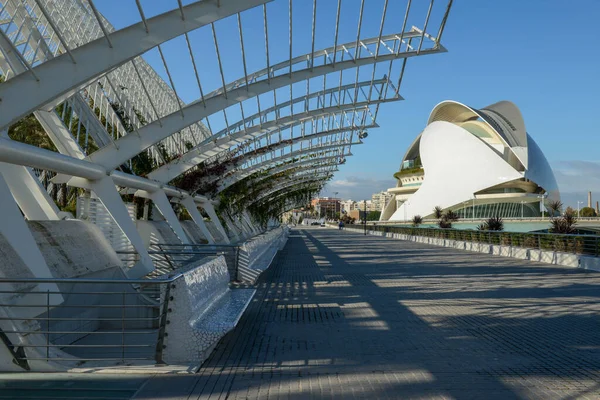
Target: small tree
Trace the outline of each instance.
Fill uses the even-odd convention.
[[[438,222],[438,227],[443,229],[447,229],[452,228],[452,222],[444,218],[441,218]]]
[[[422,216],[418,215],[414,215],[412,220],[412,224],[414,227],[418,227],[421,223],[422,225],[423,220]]]
[[[379,221],[381,213],[381,211],[369,211],[367,215],[367,221]]]
[[[455,222],[459,220],[460,219],[459,214],[451,210],[447,210],[444,216],[445,219],[451,222]]]
[[[585,207],[580,210],[580,217],[596,217],[596,213],[594,209],[590,207]]]
[[[478,230],[487,231],[503,231],[504,227],[502,218],[500,217],[491,217],[486,221],[484,222],[477,227]]]
[[[567,208],[564,215],[560,217],[552,219],[549,231],[552,233],[568,234],[572,234],[576,232],[575,226],[577,222],[577,218],[572,210],[568,210],[571,208]]]
[[[436,219],[438,219],[442,218],[443,214],[443,210],[440,206],[436,206],[433,210],[433,214]]]
[[[563,205],[562,201],[556,200],[552,200],[546,203],[546,207],[548,210],[551,217],[555,216],[558,212],[559,215],[562,209]]]

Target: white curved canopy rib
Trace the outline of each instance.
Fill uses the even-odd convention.
[[[325,182],[328,177],[333,175],[326,175],[323,177],[319,177],[315,179],[307,179],[296,181],[284,186],[279,188],[276,190],[266,194],[252,202],[252,204],[260,203],[266,201],[273,201],[278,198],[288,194],[290,191],[297,190],[296,187],[301,186],[299,189],[303,188],[302,186],[309,188],[318,188],[324,186]],[[286,192],[280,193],[282,190],[286,190]],[[275,197],[271,195],[276,194]]]
[[[321,138],[342,133],[355,131],[356,127],[348,127],[344,128],[334,129],[316,133],[293,139],[290,143],[281,143],[269,149],[269,154],[275,154],[276,151],[303,141]],[[251,165],[252,159],[265,155],[263,154],[258,154],[254,152],[248,152],[239,158],[248,160],[241,165],[248,165],[251,169],[253,166]],[[358,144],[363,142],[357,142],[353,143],[350,138],[342,138],[335,141],[326,142],[326,144],[332,144],[337,142],[338,147],[339,146]],[[239,169],[229,177],[235,177],[238,173],[242,173],[248,169]],[[223,173],[226,174],[231,171],[235,171],[237,167],[230,167]],[[363,127],[366,129],[377,127],[377,125],[370,125]],[[220,177],[215,177],[211,180],[207,180],[207,182],[214,181],[222,178]],[[309,148],[314,148],[314,144],[309,144]],[[293,155],[293,151],[289,153]]]
[[[272,113],[278,114],[279,111],[296,104],[301,103],[305,103],[304,112],[309,111],[309,100],[317,98],[323,105],[321,109],[327,108],[325,105],[327,98],[335,98],[336,103],[328,105],[332,107],[336,105],[343,108],[353,106],[354,109],[357,103],[363,103],[374,100],[363,93],[364,89],[372,86],[376,88],[380,86],[379,92],[381,93],[385,90],[384,85],[390,81],[386,78],[356,82],[310,93],[299,96],[293,99],[278,103],[261,111],[229,125],[229,127],[221,130],[199,144],[202,145],[225,135],[232,135],[240,131],[254,127],[256,124],[261,125],[267,120],[267,116]],[[395,94],[396,100],[403,100],[402,96]],[[353,92],[347,96],[344,93]],[[394,101],[391,98],[387,101]],[[347,98],[349,102],[344,102]],[[337,98],[334,97],[337,92]]]
[[[441,47],[421,51],[420,53],[415,50],[376,56],[372,55],[355,60],[343,61],[338,62],[334,65],[328,64],[312,68],[307,68],[254,83],[231,90],[227,95],[221,94],[216,94],[206,98],[204,102],[198,101],[183,107],[181,112],[177,111],[139,129],[137,134],[129,134],[119,139],[112,145],[99,150],[89,156],[90,160],[111,169],[116,168],[149,147],[177,132],[204,118],[230,106],[276,89],[319,76],[360,66],[368,65],[378,62],[385,62],[427,54],[434,54],[445,50]]]
[[[266,135],[271,134],[279,129],[284,129],[299,125],[306,122],[308,120],[335,114],[340,112],[351,111],[355,112],[366,108],[370,105],[383,103],[391,101],[396,101],[398,99],[383,99],[370,102],[363,102],[354,104],[347,107],[341,106],[336,106],[318,109],[296,114],[292,116],[288,116],[264,123],[220,139],[215,139],[214,141],[198,147],[189,151],[179,158],[156,169],[148,175],[149,178],[164,183],[169,182],[202,162],[217,154],[228,150],[235,145],[251,139],[258,139]]]
[[[242,11],[272,0],[246,0],[242,2],[235,0],[204,0],[182,7],[186,19],[182,19],[182,11],[178,8],[114,32],[108,35],[113,46],[109,46],[104,36],[70,51],[75,62],[65,53],[32,69],[34,74],[22,73],[0,85],[0,99],[12,99],[0,102],[0,131],[26,115],[50,103],[55,104],[54,100],[74,93],[104,74],[151,49],[167,41],[191,31]]]
[[[313,159],[336,151],[340,153],[335,156],[340,157],[346,157],[352,154],[346,154],[346,148],[349,148],[353,145],[358,145],[363,143],[359,141],[360,142],[321,145],[313,146],[312,148],[300,150],[276,157],[256,164],[239,172],[233,176],[223,180],[218,190],[219,193],[239,180],[262,168],[277,162],[290,159],[292,160],[297,157],[307,157],[307,160],[311,158],[311,153],[315,153]],[[317,153],[321,151],[321,155]]]

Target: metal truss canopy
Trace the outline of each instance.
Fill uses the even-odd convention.
[[[217,195],[245,179],[263,185],[263,180],[281,173],[273,187],[260,193],[247,203],[255,207],[273,199],[288,208],[297,201],[285,195],[300,188],[319,190],[363,139],[365,130],[377,127],[377,117],[382,105],[404,99],[399,94],[408,58],[445,52],[440,41],[453,0],[448,0],[445,11],[435,12],[432,0],[425,15],[417,17],[423,28],[410,27],[411,0],[407,0],[404,18],[390,18],[387,0],[360,0],[360,8],[343,11],[356,12],[358,19],[340,17],[341,0],[334,19],[317,17],[317,0],[312,0],[313,13],[294,13],[293,0],[271,0],[233,0],[173,1],[171,9],[146,19],[141,1],[135,0],[141,21],[118,30],[101,14],[101,2],[92,0],[0,0],[0,73],[6,82],[0,83],[0,161],[18,166],[0,169],[0,185],[7,186],[24,215],[43,215],[57,219],[56,206],[41,184],[27,192],[18,189],[18,182],[41,182],[29,167],[59,174],[50,181],[54,185],[65,183],[93,191],[146,264],[132,274],[139,276],[151,268],[149,256],[121,198],[121,193],[132,193],[152,200],[183,244],[188,240],[168,201],[175,199],[189,210],[196,224],[206,231],[196,206],[201,204],[224,236],[224,230],[210,199],[168,185],[200,164],[216,164],[224,173],[208,178]],[[58,151],[45,150],[7,138],[9,128],[32,112]],[[215,24],[236,22],[241,63],[230,61],[237,37],[229,28],[226,47],[219,41]],[[188,35],[195,30],[213,37],[214,54],[197,53]],[[383,5],[381,19],[363,18],[363,10],[377,2]],[[174,63],[183,68],[180,55],[191,61],[191,74],[174,75]],[[275,23],[267,21],[268,11],[288,7],[288,13]],[[317,37],[320,25],[333,23],[332,37]],[[194,77],[188,83],[198,91],[177,91],[184,76]],[[218,71],[204,88],[198,71]],[[269,43],[269,35],[281,35],[282,30],[288,30],[287,47],[279,40]],[[301,30],[310,44],[310,52],[300,53]],[[169,47],[172,39],[181,40],[186,46],[174,46],[180,54],[172,55]],[[443,15],[439,26],[433,26],[430,15]],[[13,213],[10,220],[22,220],[21,213]],[[372,29],[364,29],[363,24],[380,24]],[[372,37],[363,37],[365,32],[376,32]],[[254,25],[242,28],[243,20]],[[33,206],[26,193],[35,197]]]

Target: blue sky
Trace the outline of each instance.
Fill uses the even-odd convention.
[[[324,193],[359,199],[394,185],[393,173],[397,170],[404,151],[424,126],[430,111],[440,100],[453,99],[479,108],[503,99],[513,101],[522,111],[528,131],[545,153],[554,170],[565,202],[572,205],[578,200],[585,200],[588,189],[600,200],[600,165],[597,155],[600,144],[600,130],[596,121],[600,108],[600,91],[598,43],[600,39],[597,22],[600,11],[600,1],[580,0],[576,2],[529,0],[478,1],[474,0],[457,0],[454,4],[443,38],[448,53],[409,59],[401,93],[406,101],[383,105],[377,118],[381,128],[371,131],[364,145],[353,148],[354,155],[342,166]],[[188,102],[199,95],[191,69],[179,56],[185,42],[176,39],[163,47],[179,93]],[[264,67],[264,38],[261,26],[261,9],[256,9],[244,14],[243,22],[247,55],[249,71]],[[239,41],[235,18],[216,25],[227,80],[240,78],[240,55],[235,44]],[[220,84],[220,76],[213,56],[214,48],[210,28],[191,34],[195,54],[207,54],[200,62],[207,86]],[[294,0],[294,56],[310,51],[310,20],[312,0]],[[270,47],[287,49],[288,1],[277,0],[269,5]],[[96,2],[100,10],[118,28],[139,21],[134,0],[103,0]],[[358,0],[343,0],[340,42],[353,40],[358,16]],[[406,1],[390,0],[384,33],[400,31]],[[364,21],[374,21],[365,25],[364,37],[377,35],[383,1],[369,0]],[[141,0],[148,17],[176,6],[176,0]],[[316,48],[332,46],[333,24],[318,24]],[[337,1],[318,0],[318,15],[334,20]],[[429,2],[414,0],[411,24],[422,26],[421,18]],[[157,51],[152,51],[145,56],[158,71],[164,75]],[[431,23],[438,24],[446,1],[437,1]]]

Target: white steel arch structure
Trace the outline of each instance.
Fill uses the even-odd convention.
[[[352,145],[361,144],[364,131],[378,126],[376,120],[381,104],[398,101],[408,58],[444,52],[441,39],[453,0],[440,5],[429,2],[422,10],[410,0],[402,2],[400,16],[390,14],[394,1],[360,1],[349,11],[359,17],[351,29],[340,16],[345,1],[339,0],[333,14],[335,22],[330,40],[321,40],[317,0],[313,0],[311,16],[300,21],[307,28],[305,46],[298,46],[292,29],[299,17],[292,0],[216,0],[190,1],[186,5],[177,0],[166,11],[147,17],[141,3],[135,1],[140,14],[132,16],[133,24],[116,30],[102,14],[101,2],[90,0],[0,0],[0,184],[5,184],[17,205],[28,219],[57,219],[66,217],[55,205],[52,196],[68,191],[67,186],[87,189],[99,198],[137,252],[140,260],[130,276],[141,276],[153,269],[149,257],[122,200],[123,193],[152,200],[182,243],[189,242],[169,202],[178,201],[198,218],[197,206],[202,207],[223,233],[214,206],[220,202],[217,197],[242,180],[263,182],[278,174],[287,174],[288,182],[263,191],[251,204],[262,203],[276,195],[280,207],[294,206],[294,200],[284,198],[286,189],[300,187],[310,192],[321,186],[350,154]],[[14,140],[14,127],[32,112],[52,143],[43,149]],[[191,84],[199,96],[182,95],[180,80],[172,73],[173,61],[168,47],[178,39],[184,44],[177,55],[190,61]],[[237,26],[241,64],[233,66],[223,58],[225,47],[219,45],[218,24]],[[274,41],[269,13],[288,6],[289,42],[274,48],[268,41]],[[194,34],[212,36],[217,75],[207,80],[203,76],[205,56],[197,50]],[[212,194],[179,185],[186,177],[210,167],[222,173],[203,178],[216,188]],[[380,16],[379,24],[373,24],[374,35],[365,37],[369,11]],[[243,28],[254,23],[265,32],[259,40]],[[263,53],[258,58],[257,42],[264,41]],[[43,261],[40,267],[29,266],[43,276]],[[236,166],[223,163],[235,157]],[[253,65],[261,57],[263,66]],[[151,54],[158,62],[148,63]],[[228,79],[235,67],[234,79]]]

